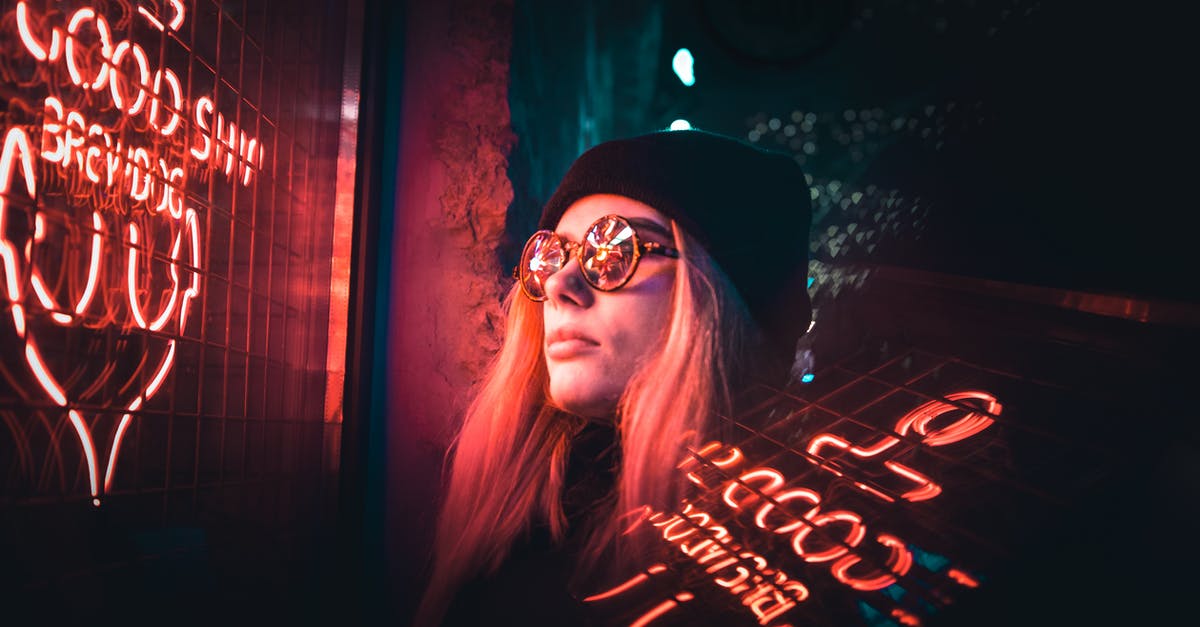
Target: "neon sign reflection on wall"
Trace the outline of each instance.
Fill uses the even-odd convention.
[[[777,621],[812,596],[807,584],[772,561],[786,559],[788,554],[764,556],[733,536],[730,523],[740,520],[745,528],[760,530],[764,535],[789,537],[790,553],[804,564],[825,567],[835,581],[858,593],[878,592],[893,587],[913,568],[915,547],[891,532],[869,530],[862,514],[849,509],[829,507],[826,494],[805,485],[797,485],[777,468],[763,465],[743,469],[749,460],[740,448],[715,441],[688,455],[678,466],[689,480],[715,497],[714,503],[726,509],[723,517],[685,500],[679,512],[656,512],[647,508],[629,530],[648,522],[666,542],[691,559],[685,568],[700,568],[710,581],[734,596],[761,625],[784,626]],[[929,476],[896,460],[902,438],[920,437],[920,446],[939,447],[960,443],[986,430],[1004,409],[995,397],[985,391],[967,390],[923,403],[897,420],[890,433],[860,445],[827,430],[813,435],[798,453],[800,458],[885,504],[930,501],[942,493],[943,488]],[[666,564],[658,564],[613,588],[588,597],[585,602],[599,602],[621,595],[668,570]],[[646,625],[695,597],[695,589],[685,590],[652,608],[630,624]],[[893,475],[891,482],[851,477],[853,466],[865,462],[878,463]],[[968,588],[979,587],[979,580],[961,567],[950,567],[942,574],[954,584]],[[904,625],[921,625],[920,616],[895,604],[889,610],[890,618]],[[874,554],[883,549],[887,556],[872,568],[862,550]],[[802,574],[809,580],[821,573],[806,568]]]
[[[34,107],[18,98],[16,110],[40,111],[40,116],[25,121],[11,111],[4,118],[3,145],[0,154],[0,263],[9,323],[4,331],[21,349],[4,353],[6,371],[24,371],[29,384],[18,384],[31,398],[40,394],[67,415],[84,455],[94,505],[112,487],[123,441],[135,413],[160,391],[175,362],[177,338],[185,333],[200,287],[202,237],[199,210],[187,204],[185,189],[189,174],[219,173],[236,185],[249,186],[262,165],[266,150],[223,114],[209,94],[187,103],[179,75],[169,67],[155,67],[144,46],[129,38],[119,39],[108,17],[93,7],[40,14],[23,1],[3,17],[2,31],[13,74],[25,93],[46,93]],[[102,364],[94,381],[80,375],[79,361],[94,361],[95,354],[48,356],[88,342],[80,337],[115,327],[122,332],[124,357],[135,364],[124,381],[113,381],[114,363]],[[138,5],[136,17],[157,33],[178,32],[187,17],[181,0]],[[96,414],[114,411],[121,415],[107,440],[107,456],[97,446],[96,420],[85,418],[85,408]]]

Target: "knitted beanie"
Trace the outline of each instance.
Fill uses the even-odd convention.
[[[728,277],[764,335],[768,348],[790,363],[798,338],[806,331],[812,312],[807,290],[807,257],[811,219],[811,198],[804,174],[790,155],[759,149],[734,138],[699,130],[659,132],[601,143],[578,156],[545,206],[538,228],[554,229],[562,215],[576,201],[592,194],[616,194],[643,202],[675,221],[701,244]]]

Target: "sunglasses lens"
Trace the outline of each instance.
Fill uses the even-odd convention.
[[[636,261],[636,250],[634,238],[634,230],[628,222],[616,216],[608,216],[596,222],[586,233],[581,252],[581,262],[583,273],[590,284],[600,290],[614,290],[625,284],[633,272]]]
[[[552,231],[538,231],[526,243],[521,257],[519,279],[528,296],[536,300],[546,299],[545,281],[553,274],[562,268],[566,261],[566,253],[558,237]]]

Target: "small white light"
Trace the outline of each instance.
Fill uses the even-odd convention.
[[[675,54],[672,60],[672,67],[675,73],[684,85],[689,87],[695,84],[694,66],[694,60],[690,51],[686,48],[681,48]]]
[[[687,120],[683,119],[676,119],[670,124],[669,129],[673,131],[688,130],[692,128],[691,124]]]

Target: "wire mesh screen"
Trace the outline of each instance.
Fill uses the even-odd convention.
[[[5,590],[26,598],[69,599],[68,608],[109,608],[120,582],[154,583],[152,563],[169,570],[186,560],[200,590],[213,585],[217,574],[254,578],[273,568],[282,572],[273,586],[287,586],[289,564],[280,557],[313,544],[333,517],[340,432],[339,397],[327,398],[327,365],[344,354],[329,343],[344,340],[344,329],[329,321],[345,320],[345,276],[331,275],[331,258],[346,257],[345,214],[338,215],[337,188],[353,181],[339,166],[339,134],[356,113],[343,114],[346,5],[311,2],[215,2],[211,0],[34,1],[0,4],[0,74],[3,78],[3,156],[0,162],[0,252],[4,285],[0,390],[0,529]]]
[[[1182,432],[1177,405],[1162,393],[1184,336],[1181,332],[945,289],[920,288],[877,277],[861,292],[824,302],[805,350],[810,351],[807,375],[785,390],[761,385],[743,394],[737,415],[725,419],[726,434],[680,456],[678,468],[696,487],[679,511],[646,511],[630,528],[669,546],[668,557],[587,600],[616,612],[629,624],[866,625],[1050,624],[1151,616],[1165,607],[1168,559],[1157,542],[1171,542],[1179,519],[1162,504],[1196,490],[1193,477],[1160,475],[1164,444]]]

